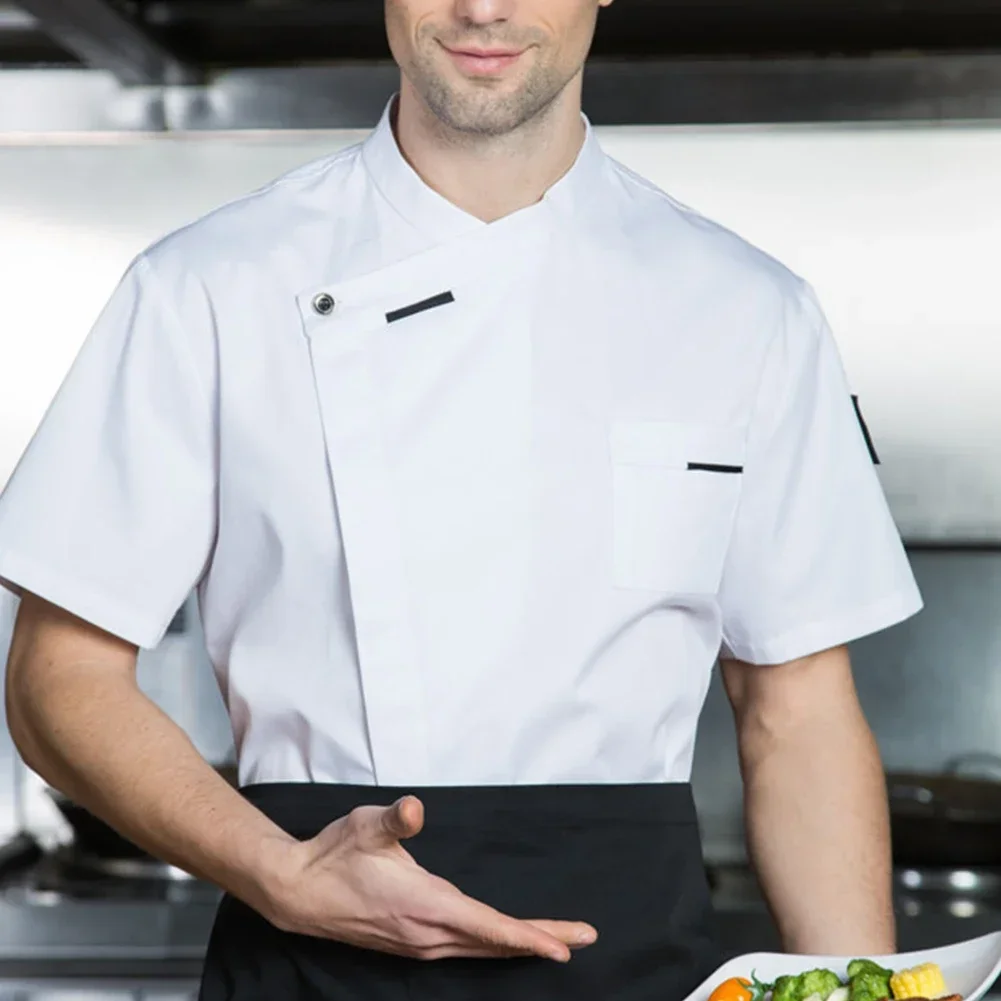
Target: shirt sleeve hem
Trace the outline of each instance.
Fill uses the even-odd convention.
[[[923,608],[923,600],[915,587],[896,592],[878,603],[868,605],[842,616],[810,624],[774,637],[759,641],[739,641],[728,637],[724,648],[727,655],[744,662],[759,665],[785,663],[845,644],[883,630],[911,618]]]
[[[105,595],[96,593],[93,586],[42,566],[29,559],[5,549],[0,556],[0,584],[19,597],[26,591],[32,593],[101,629],[145,649],[157,647],[167,627]]]

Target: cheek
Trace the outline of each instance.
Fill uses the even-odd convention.
[[[422,22],[426,21],[429,15],[424,8],[428,5],[403,0],[385,0],[385,14],[386,30],[390,46],[395,52],[397,48],[407,51],[413,47],[415,36]]]
[[[407,31],[407,20],[404,6],[397,0],[385,0],[385,18],[387,37],[390,49],[394,57],[398,60],[406,46],[404,42]]]
[[[435,33],[435,25],[441,23],[441,17],[435,17],[441,4],[407,2],[409,0],[386,0],[386,29],[390,50],[397,64],[407,67],[420,62],[422,50],[427,50],[429,37]]]
[[[567,0],[567,2],[550,6],[548,11],[543,10],[541,18],[551,38],[560,39],[554,57],[562,64],[582,63],[589,52],[593,39],[597,16],[598,5],[592,0]],[[555,17],[558,11],[553,8],[559,6],[559,17]]]

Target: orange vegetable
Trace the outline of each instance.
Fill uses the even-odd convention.
[[[709,1001],[752,1001],[753,996],[751,982],[744,978],[732,978],[719,985],[711,995]]]
[[[710,996],[709,1001],[759,1001],[770,990],[770,985],[760,983],[752,972],[752,979],[740,978],[732,978],[718,985]]]

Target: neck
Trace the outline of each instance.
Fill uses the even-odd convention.
[[[396,111],[395,134],[403,156],[427,185],[464,211],[488,223],[539,202],[550,187],[569,171],[579,154],[585,133],[580,111],[581,79],[574,80],[545,112],[513,132],[502,136],[473,136],[448,129],[429,110],[404,78]]]

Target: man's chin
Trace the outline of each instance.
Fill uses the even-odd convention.
[[[447,82],[448,89],[461,101],[464,95],[474,95],[488,92],[500,98],[514,98],[525,85],[524,74],[516,69],[511,69],[493,74],[467,74],[456,68],[450,66],[442,78]]]

